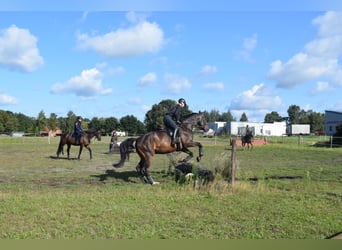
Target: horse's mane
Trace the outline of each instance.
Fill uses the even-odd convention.
[[[192,113],[190,114],[189,114],[183,117],[183,121],[188,119],[192,117],[193,116],[198,115],[198,113]]]
[[[89,133],[93,133],[97,131],[98,130],[100,129],[96,129],[94,128],[92,129],[86,130],[85,132],[89,134]]]

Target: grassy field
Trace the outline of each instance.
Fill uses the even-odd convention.
[[[20,138],[0,137],[0,239],[323,239],[342,230],[342,148],[325,148],[312,146],[318,138],[308,137],[298,143],[297,138],[272,138],[267,145],[255,147],[252,151],[237,149],[237,180],[233,188],[227,184],[225,175],[217,174],[213,185],[207,188],[195,189],[190,185],[180,185],[175,183],[173,176],[167,175],[168,159],[164,154],[156,156],[151,169],[152,175],[161,185],[150,186],[142,184],[136,176],[135,169],[139,157],[134,153],[123,169],[114,169],[111,165],[119,160],[119,154],[108,154],[109,137],[104,137],[101,142],[92,141],[93,159],[89,161],[89,154],[86,150],[82,153],[80,161],[76,160],[78,147],[71,147],[71,156],[74,160],[67,160],[65,155],[60,159],[55,158],[59,138],[24,137]],[[194,166],[222,170],[229,165],[231,151],[227,139],[207,138],[195,138],[203,141],[205,155],[200,164],[193,162]],[[199,151],[193,147],[192,151],[197,155]]]

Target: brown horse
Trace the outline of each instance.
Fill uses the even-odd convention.
[[[76,144],[76,139],[71,132],[64,133],[61,137],[59,145],[57,152],[57,159],[62,152],[63,155],[63,148],[66,143],[67,145],[67,158],[70,159],[70,149],[71,145],[81,146],[80,147],[78,156],[78,160],[80,160],[80,157],[83,147],[86,147],[88,150],[90,155],[90,159],[92,159],[92,151],[89,145],[90,145],[91,139],[95,136],[97,140],[101,141],[101,130],[99,129],[91,129],[93,130],[89,130],[85,131],[84,135],[82,135],[79,141],[79,144]]]
[[[179,145],[171,144],[172,142],[169,131],[165,130],[155,131],[147,133],[137,138],[128,138],[120,144],[120,150],[121,160],[116,164],[112,165],[117,168],[123,167],[125,161],[129,156],[133,149],[138,153],[140,160],[136,168],[138,174],[143,183],[159,184],[153,180],[149,172],[149,168],[155,154],[165,154],[177,151],[181,151],[189,155],[182,162],[187,162],[193,157],[193,153],[187,147],[199,147],[199,155],[196,160],[199,161],[203,155],[202,143],[193,141],[193,128],[196,126],[208,132],[209,129],[203,112],[193,113],[185,118],[180,126],[179,132],[180,140]]]

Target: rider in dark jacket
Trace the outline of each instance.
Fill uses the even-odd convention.
[[[78,116],[74,125],[75,140],[75,144],[78,145],[80,143],[80,139],[81,137],[84,133],[83,129],[81,125],[82,119],[80,116]]]
[[[178,133],[179,127],[177,126],[181,124],[180,119],[180,113],[182,109],[186,104],[186,103],[185,99],[181,98],[177,101],[179,102],[175,105],[168,111],[164,117],[164,122],[165,126],[173,131],[172,140],[172,144],[176,144],[179,143]]]

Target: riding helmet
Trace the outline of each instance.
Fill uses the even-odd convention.
[[[183,102],[186,106],[186,102],[184,98],[180,98],[178,101],[178,103],[179,103]]]

